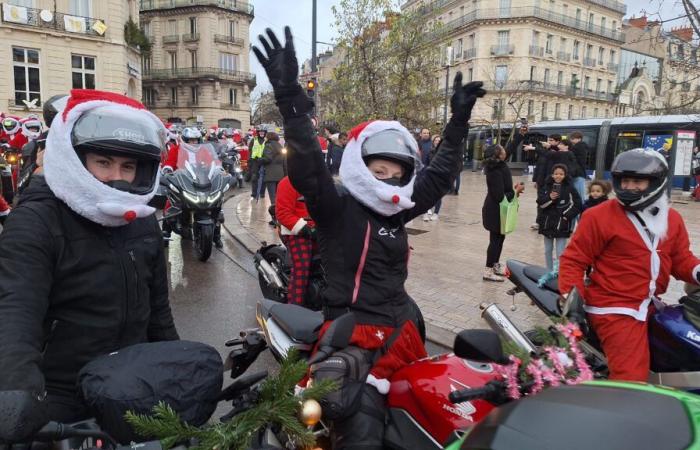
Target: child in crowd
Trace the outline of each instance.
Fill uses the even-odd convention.
[[[563,164],[555,164],[545,184],[540,188],[537,201],[540,211],[538,217],[539,233],[544,236],[546,266],[549,271],[553,271],[554,263],[552,253],[556,245],[556,259],[558,260],[565,248],[567,241],[573,230],[574,221],[581,211],[581,199],[568,174],[567,166]]]
[[[583,207],[583,211],[598,205],[608,200],[608,196],[611,190],[611,186],[607,181],[599,180],[595,180],[590,183],[588,191],[589,195],[588,199],[584,202]]]

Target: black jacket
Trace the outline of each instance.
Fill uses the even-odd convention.
[[[489,161],[484,167],[484,172],[486,176],[487,192],[482,209],[482,222],[485,229],[491,232],[500,233],[500,202],[506,197],[510,202],[515,194],[510,170],[505,161]]]
[[[338,175],[343,154],[345,148],[329,139],[327,157],[327,163],[330,171],[332,175]]]
[[[0,390],[27,390],[72,397],[76,388],[76,375],[85,364],[96,357],[136,343],[178,339],[168,299],[168,284],[161,232],[153,215],[122,227],[104,227],[81,217],[54,196],[42,176],[35,175],[7,220],[0,239]]]
[[[574,154],[575,158],[578,163],[578,172],[573,172],[569,175],[573,178],[586,176],[586,171],[589,149],[587,145],[584,141],[581,141],[576,144],[574,144],[570,150]]]
[[[321,257],[326,273],[327,287],[323,293],[324,313],[326,319],[331,320],[349,310],[355,311],[359,324],[398,326],[415,315],[409,305],[410,300],[404,286],[407,275],[409,247],[405,223],[424,213],[448,192],[461,168],[461,151],[468,127],[452,128],[448,125],[445,132],[450,138],[444,140],[429,166],[418,174],[412,196],[415,206],[390,217],[383,216],[364,206],[340,186],[336,186],[326,165],[320,147],[308,118],[302,117],[285,120],[285,137],[287,141],[289,177],[293,187],[304,196],[310,214],[317,225]]]
[[[543,177],[542,173],[546,170],[546,162],[547,156],[551,151],[548,146],[542,146],[542,144],[538,142],[534,144],[535,148],[535,157],[533,158],[535,162],[535,169],[534,169],[532,181],[538,183],[538,188]]]
[[[587,200],[585,200],[583,204],[582,211],[584,211],[607,201],[608,199],[607,195],[604,195],[595,200],[594,198],[589,196]]]
[[[539,171],[537,180],[538,188],[545,185],[551,177],[551,175],[554,165],[559,164],[564,164],[567,168],[567,175],[573,178],[577,177],[579,172],[577,160],[573,152],[569,151],[550,150],[546,155],[543,167],[543,170]]]
[[[539,228],[539,233],[550,238],[568,238],[572,234],[574,221],[582,209],[581,199],[574,186],[571,178],[567,175],[562,182],[559,199],[551,200],[550,194],[553,190],[554,182],[551,176],[547,182],[539,189],[537,202],[540,209],[540,213],[537,217]]]
[[[277,141],[267,141],[263,151],[263,156],[260,161],[260,162],[265,168],[264,182],[278,182],[285,176],[284,163],[284,157],[282,153],[282,145]]]

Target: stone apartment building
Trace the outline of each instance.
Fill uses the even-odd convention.
[[[248,2],[233,0],[141,0],[140,5],[141,26],[152,45],[152,51],[143,61],[143,99],[145,104],[162,119],[172,122],[221,126],[247,129],[250,124],[250,94],[256,83],[254,74],[250,73],[249,58],[249,28],[254,15],[253,6]]]
[[[521,116],[533,122],[556,119],[572,119],[614,116],[616,103],[614,94],[620,59],[621,45],[626,41],[622,29],[622,20],[627,6],[615,0],[410,0],[402,6],[402,10],[416,10],[425,15],[426,24],[440,23],[439,38],[445,56],[443,67],[435,73],[435,86],[445,90],[445,76],[448,64],[452,76],[459,69],[467,80],[483,80],[489,93],[478,105],[472,117],[474,122],[489,125],[513,122]],[[436,122],[442,122],[443,108],[434,110]]]
[[[68,93],[72,88],[93,88],[121,93],[137,99],[141,99],[141,52],[125,43],[124,25],[130,18],[138,23],[138,5],[136,0],[6,0],[1,3],[0,32],[3,37],[0,47],[0,60],[8,62],[0,67],[0,111],[22,116],[32,113],[41,115],[41,103],[56,94]]]

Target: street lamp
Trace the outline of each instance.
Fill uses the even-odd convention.
[[[453,49],[450,45],[446,47],[445,62],[446,71],[445,88],[444,110],[443,115],[443,126],[447,125],[447,114],[449,98],[449,80],[450,66],[452,62],[453,54]]]

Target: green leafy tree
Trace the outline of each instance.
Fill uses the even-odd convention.
[[[335,50],[346,56],[335,70],[333,79],[322,84],[320,93],[327,111],[327,119],[335,120],[342,128],[348,128],[363,121],[373,119],[394,119],[400,121],[409,128],[424,126],[429,122],[432,109],[442,104],[442,95],[434,82],[435,70],[439,65],[439,49],[431,40],[431,31],[422,15],[415,12],[398,12],[399,2],[391,0],[341,0],[338,6],[333,8],[338,35],[342,36]]]

